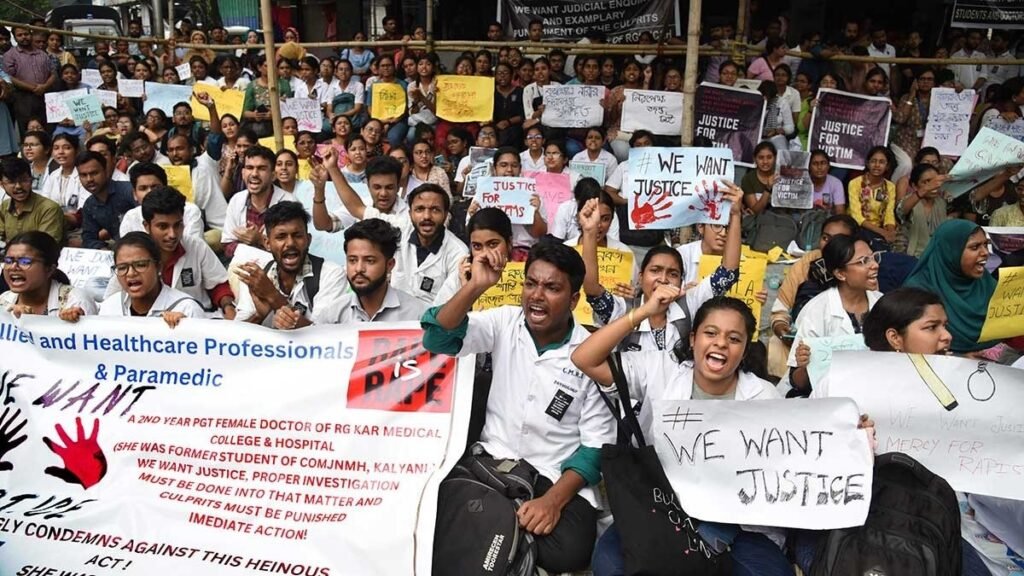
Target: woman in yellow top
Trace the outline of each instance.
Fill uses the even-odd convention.
[[[866,237],[874,251],[888,250],[891,243],[896,239],[896,221],[895,217],[896,189],[895,184],[886,178],[890,164],[889,154],[884,146],[876,146],[867,153],[866,171],[862,176],[852,179],[848,185],[848,212],[862,228],[862,235]]]

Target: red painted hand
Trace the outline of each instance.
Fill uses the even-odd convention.
[[[46,446],[63,460],[64,468],[53,466],[46,468],[46,474],[59,478],[70,484],[80,484],[83,488],[87,489],[96,484],[105,476],[107,469],[107,463],[103,452],[97,441],[99,426],[99,420],[95,419],[91,433],[86,438],[80,417],[76,418],[77,440],[71,439],[60,424],[56,424],[56,432],[65,446],[58,445],[47,437],[42,438]]]
[[[717,221],[721,216],[719,209],[722,198],[722,194],[719,189],[719,185],[716,180],[709,189],[705,182],[697,187],[697,195],[701,203],[701,207],[690,206],[691,209],[708,213],[708,218],[712,221]]]
[[[636,229],[639,230],[647,226],[652,224],[658,220],[671,218],[669,214],[664,213],[672,206],[673,202],[667,199],[667,194],[663,193],[640,206],[639,199],[639,195],[634,195],[634,207],[631,212],[630,217],[634,224]]]

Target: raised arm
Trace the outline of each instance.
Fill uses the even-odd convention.
[[[323,163],[326,167],[329,175],[339,197],[348,212],[354,217],[359,220],[364,219],[365,210],[365,206],[362,200],[351,187],[346,179],[337,165],[336,153],[332,146],[325,152]]]

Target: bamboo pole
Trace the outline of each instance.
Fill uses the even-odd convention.
[[[426,20],[425,24],[426,40],[426,49],[429,53],[434,51],[434,33],[433,29],[434,21],[434,0],[426,0],[426,5],[425,16]]]
[[[749,0],[739,0],[738,5],[737,23],[735,31],[736,36],[733,51],[732,58],[734,62],[740,63],[744,56],[741,50],[746,44],[747,28],[747,24],[749,9]]]
[[[265,48],[265,56],[267,64],[268,84],[275,145],[276,151],[284,148],[283,130],[280,106],[280,95],[278,87],[278,80],[274,50],[273,26],[269,24],[273,21],[270,0],[260,0],[261,15]]]
[[[701,17],[701,0],[690,0],[690,5],[687,29],[687,49],[685,63],[685,70],[683,90],[684,100],[683,119],[681,133],[681,142],[683,146],[690,146],[693,140],[694,124],[694,112],[695,98],[698,70],[698,53]]]

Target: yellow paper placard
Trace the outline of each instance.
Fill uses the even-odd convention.
[[[175,188],[185,196],[187,202],[194,202],[193,182],[191,176],[191,168],[187,165],[165,165],[163,168],[167,176],[168,186]]]
[[[401,117],[406,111],[406,91],[400,84],[387,82],[377,82],[372,85],[371,89],[372,93],[371,116],[376,119],[384,119]]]
[[[999,278],[997,287],[990,300],[985,321],[980,334],[979,342],[1004,339],[1024,335],[1024,322],[1020,319],[1024,318],[1024,266],[999,269]]]
[[[473,309],[477,311],[489,309],[507,305],[520,306],[522,292],[525,276],[525,262],[508,262],[503,271],[502,276],[498,283],[488,289],[474,304]]]
[[[206,93],[210,94],[216,104],[218,115],[231,114],[241,122],[244,99],[244,92],[232,89],[222,90],[218,87],[200,83],[195,85],[193,92]],[[191,102],[193,116],[196,120],[208,122],[210,120],[208,108],[201,104],[193,95]]]
[[[299,158],[297,168],[298,166],[297,177],[298,180],[309,180],[312,169],[312,163],[307,159],[300,159]]]
[[[633,280],[633,262],[634,256],[633,252],[600,247],[598,247],[599,282],[606,289],[610,291],[619,283],[630,284]],[[573,312],[575,321],[582,325],[594,325],[592,308],[586,300],[585,295],[581,294],[579,301]],[[582,255],[582,245],[576,245],[575,250]]]
[[[751,253],[755,255],[741,257],[739,281],[725,294],[743,301],[750,307],[759,327],[752,336],[752,340],[757,340],[760,327],[761,311],[762,305],[756,298],[757,293],[763,289],[768,259]],[[705,255],[701,257],[698,271],[698,275],[701,280],[711,275],[721,265],[721,256]],[[690,312],[695,314],[696,310]]]
[[[258,139],[259,145],[266,147],[273,151],[278,152],[277,151],[274,135]],[[284,135],[283,138],[284,149],[296,152],[294,135]]]
[[[437,78],[437,97],[436,108],[438,117],[454,122],[484,122],[491,121],[493,117],[494,97],[494,79],[490,77],[446,75],[442,75]]]

